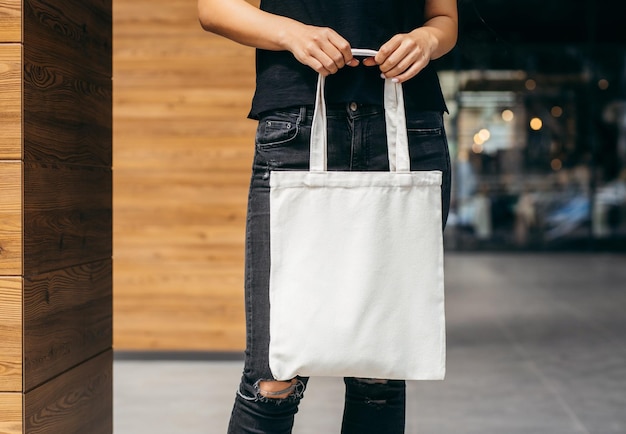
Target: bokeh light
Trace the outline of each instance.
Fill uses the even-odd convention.
[[[530,122],[530,126],[532,130],[537,131],[541,129],[543,125],[543,123],[541,119],[537,117],[533,117]]]
[[[553,108],[552,106],[551,112],[552,116],[556,117],[557,118],[561,117],[563,113],[563,109],[559,106],[554,106]]]
[[[491,136],[491,134],[489,130],[484,128],[478,132],[478,136],[482,139],[483,142],[486,142]]]
[[[501,115],[503,120],[506,122],[509,122],[513,120],[514,119],[514,115],[513,111],[507,109],[503,111]]]

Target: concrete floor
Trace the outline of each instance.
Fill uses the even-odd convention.
[[[451,254],[446,258],[448,349],[447,379],[442,382],[412,382],[408,384],[407,433],[434,434],[626,434],[626,256],[603,254]],[[115,434],[224,434],[241,369],[241,361],[145,361],[120,358],[115,362]],[[310,383],[294,428],[294,434],[339,434],[344,385],[340,379],[314,378]]]

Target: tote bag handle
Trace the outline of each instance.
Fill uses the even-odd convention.
[[[410,162],[406,124],[406,119],[402,87],[401,83],[395,83],[390,79],[385,79],[384,88],[384,103],[390,172],[410,172]],[[324,98],[325,76],[319,75],[317,86],[316,97],[311,132],[310,155],[310,172],[327,172],[327,121],[325,97]],[[378,53],[373,50],[363,49],[353,49],[352,53],[356,56],[374,56]]]

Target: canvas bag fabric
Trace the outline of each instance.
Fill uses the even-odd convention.
[[[275,380],[286,380],[299,376],[328,376],[418,380],[444,379],[445,371],[445,334],[441,197],[442,172],[438,171],[411,171],[402,88],[400,84],[385,79],[384,99],[390,167],[390,172],[373,172],[327,171],[327,136],[324,94],[324,76],[319,76],[312,128],[310,171],[272,171],[270,175],[270,328],[269,365]],[[373,55],[370,50],[355,50],[355,55]]]

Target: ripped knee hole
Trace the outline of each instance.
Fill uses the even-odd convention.
[[[263,397],[277,399],[283,399],[288,397],[293,394],[296,389],[298,382],[297,378],[290,381],[275,381],[271,380],[265,381],[260,381],[258,386],[259,388],[259,392]]]

